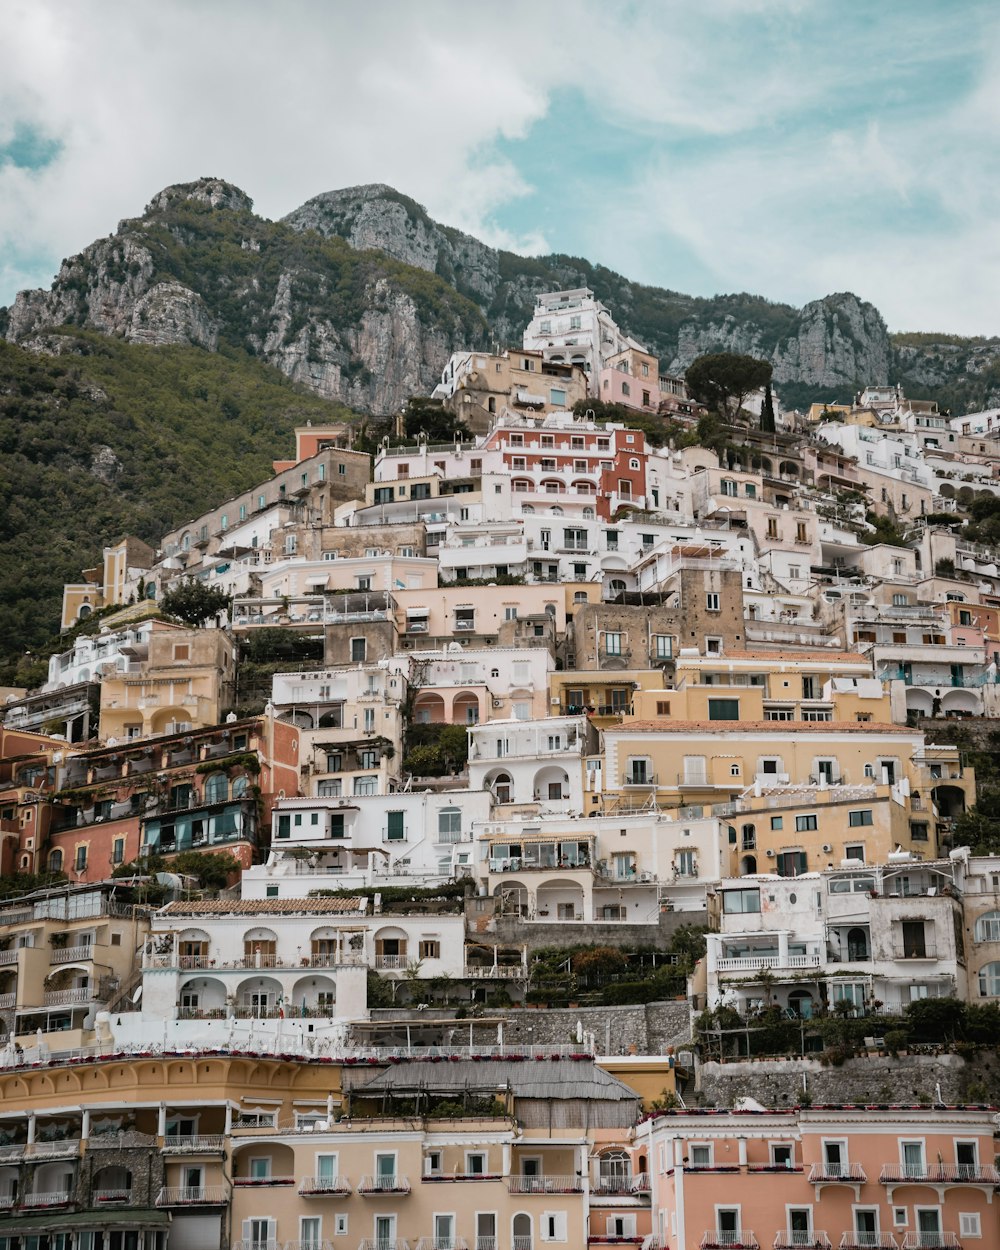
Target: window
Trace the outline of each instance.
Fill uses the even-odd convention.
[[[405,813],[402,811],[389,811],[387,815],[386,840],[390,841],[399,840],[405,840],[406,835],[405,828]]]
[[[959,1212],[959,1235],[963,1238],[978,1238],[982,1236],[981,1230],[980,1215],[978,1212]]]
[[[983,966],[979,973],[979,992],[982,997],[1000,997],[1000,962],[993,962]]]
[[[539,1220],[540,1240],[564,1242],[567,1240],[567,1217],[566,1212],[546,1213],[541,1214]]]
[[[737,484],[734,480],[728,479],[721,479],[721,491],[724,496],[732,497],[736,497],[737,493]]]
[[[112,864],[119,865],[123,863],[125,859],[125,837],[114,838],[112,857]]]
[[[817,816],[814,814],[802,815],[796,817],[796,832],[815,831],[818,827]]]
[[[739,914],[760,913],[760,889],[733,889],[723,891],[723,914]]]
[[[779,831],[783,829],[783,816],[775,816],[770,818],[770,826],[772,831]]]
[[[354,777],[353,792],[356,796],[374,795],[378,793],[378,781],[377,777]]]
[[[418,942],[418,955],[420,959],[440,959],[441,949],[440,941],[435,939],[425,939]]]
[[[351,659],[352,663],[364,662],[366,658],[367,640],[363,637],[358,637],[350,639]]]
[[[605,651],[607,655],[621,656],[622,652],[622,634],[619,632],[605,632]]]
[[[87,867],[88,849],[87,845],[77,845],[75,854],[74,869],[77,872],[85,871]]]
[[[708,592],[706,595],[706,610],[712,612],[717,612],[721,610],[721,604],[719,592]]]
[[[739,721],[739,700],[731,698],[709,698],[708,703],[708,720],[731,721]]]
[[[783,877],[794,877],[808,871],[807,856],[804,851],[790,851],[779,853],[776,860],[778,874]]]
[[[871,826],[873,823],[873,813],[871,809],[852,811],[849,814],[849,827],[856,828],[856,827]]]
[[[712,1149],[711,1145],[705,1144],[692,1144],[689,1148],[689,1167],[694,1168],[710,1168],[712,1165]]]

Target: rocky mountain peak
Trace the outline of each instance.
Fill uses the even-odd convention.
[[[231,183],[222,179],[210,177],[203,177],[192,182],[170,185],[154,196],[145,209],[146,215],[167,211],[173,206],[185,200],[192,200],[209,206],[214,209],[237,211],[252,211],[253,201],[245,192]]]

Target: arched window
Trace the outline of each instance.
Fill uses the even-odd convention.
[[[63,865],[63,851],[60,849],[54,849],[49,856],[48,867],[50,872],[58,872],[62,871]]]
[[[981,996],[988,997],[1000,997],[1000,962],[991,962],[983,967],[979,973],[979,991]]]
[[[78,620],[82,620],[88,617],[92,611],[91,605],[85,603],[80,606],[78,613]]]
[[[590,507],[585,507],[582,513],[583,519],[594,519],[594,509]]]
[[[742,827],[742,850],[756,850],[756,829],[754,824],[744,824]]]
[[[228,781],[226,775],[220,771],[209,775],[206,779],[204,789],[204,797],[206,802],[213,803],[225,801],[228,796]]]
[[[847,933],[848,961],[868,960],[870,954],[868,936],[867,931],[859,927],[850,928]]]
[[[1000,911],[995,910],[981,914],[975,922],[974,939],[978,942],[995,942],[1000,941]]]
[[[246,796],[249,788],[249,781],[247,775],[240,775],[234,780],[232,788],[232,795],[233,799],[242,798]]]
[[[757,864],[756,857],[752,855],[744,855],[741,860],[741,875],[751,875],[756,873],[757,869]]]

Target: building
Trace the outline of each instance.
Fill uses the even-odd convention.
[[[443,400],[446,406],[467,429],[477,434],[486,433],[495,417],[505,411],[543,413],[571,410],[577,402],[586,398],[588,393],[587,376],[580,366],[546,359],[540,350],[491,353],[458,352],[452,355],[432,396]]]
[[[590,393],[600,398],[601,372],[609,362],[630,348],[642,353],[645,349],[619,329],[608,310],[588,288],[537,294],[532,319],[522,334],[524,349],[540,352],[544,360],[560,364],[570,364],[581,368],[588,377]],[[659,371],[654,368],[652,380]]]

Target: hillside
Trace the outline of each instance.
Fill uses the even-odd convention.
[[[64,329],[46,336],[45,355],[0,342],[0,664],[17,658],[58,630],[62,583],[79,580],[81,568],[99,563],[102,546],[129,532],[155,544],[164,531],[269,475],[273,456],[293,451],[292,428],[310,418],[316,422],[349,416],[341,406],[306,393],[271,368],[229,348],[212,353],[191,347],[141,348],[89,331]],[[0,683],[14,679],[8,668]]]
[[[584,259],[558,255],[529,259],[491,248],[471,236],[437,223],[413,200],[381,184],[323,192],[275,224],[255,215],[248,195],[223,180],[208,178],[166,189],[153,198],[142,217],[122,221],[116,232],[64,262],[50,292],[24,292],[0,318],[0,330],[13,342],[31,343],[51,325],[80,325],[135,343],[234,347],[267,362],[317,394],[338,399],[359,411],[382,414],[398,411],[410,395],[430,391],[451,351],[490,343],[517,344],[540,291],[587,285],[607,304],[620,324],[658,353],[665,371],[678,372],[703,351],[728,350],[770,358],[777,388],[786,405],[847,398],[865,383],[901,380],[909,392],[937,399],[959,412],[1000,402],[1000,340],[956,340],[944,335],[890,336],[877,309],[848,292],[829,295],[799,309],[747,293],[700,298],[635,282]]]

